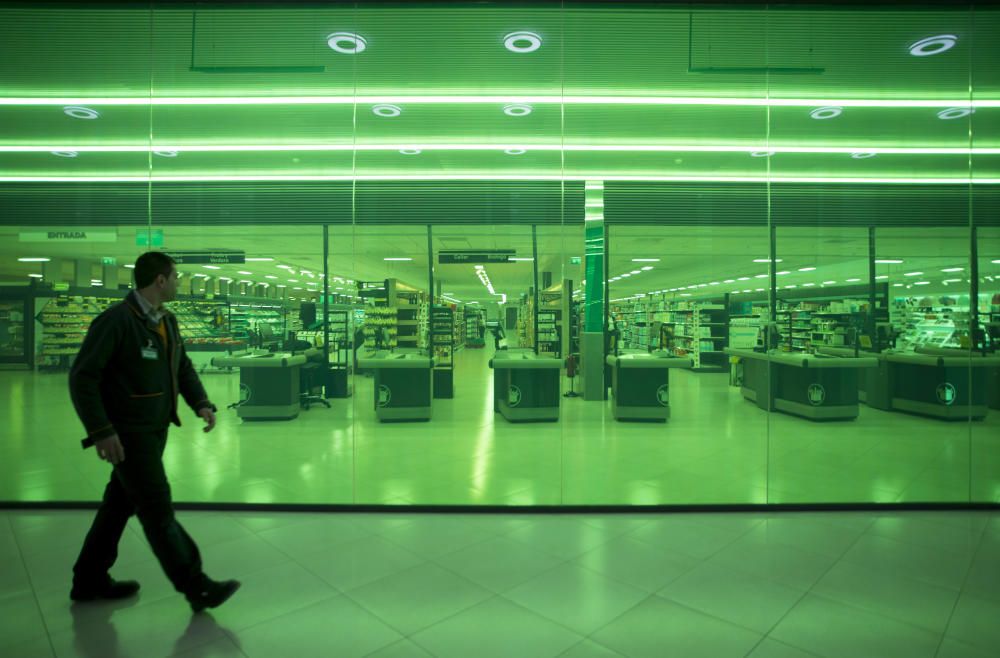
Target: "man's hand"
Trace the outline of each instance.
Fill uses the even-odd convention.
[[[96,441],[94,444],[99,458],[112,464],[116,465],[125,460],[124,449],[116,433],[112,435]]]
[[[205,420],[206,426],[203,432],[210,432],[215,427],[216,421],[216,416],[212,409],[208,407],[204,407],[198,411],[198,415]]]

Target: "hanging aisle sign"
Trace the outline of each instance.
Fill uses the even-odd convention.
[[[95,242],[116,242],[118,238],[117,229],[106,229],[55,228],[51,229],[42,229],[19,231],[19,242],[70,243]]]
[[[508,263],[516,254],[516,250],[511,249],[507,250],[488,250],[466,251],[457,251],[443,250],[439,251],[439,264],[472,263],[480,263],[484,264],[497,263]]]
[[[241,264],[245,263],[245,252],[241,251],[217,251],[189,251],[165,252],[178,264]]]

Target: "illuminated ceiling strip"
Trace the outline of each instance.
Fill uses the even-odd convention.
[[[111,153],[147,153],[153,151],[192,152],[282,152],[311,151],[330,152],[379,151],[394,152],[403,149],[414,149],[424,151],[497,151],[516,148],[532,151],[605,152],[676,152],[747,153],[768,150],[777,153],[832,154],[853,154],[861,151],[880,154],[975,155],[1000,155],[1000,148],[978,147],[883,147],[863,146],[833,147],[741,145],[678,145],[532,144],[464,144],[271,144],[249,145],[91,145],[87,146],[63,145],[28,146],[24,145],[0,145],[0,152],[13,153],[55,152],[64,151]]]
[[[815,184],[872,184],[995,185],[1000,184],[1000,178],[970,178],[858,177],[776,177],[754,176],[661,176],[597,175],[593,174],[575,175],[426,174],[404,175],[379,174],[365,175],[231,175],[209,176],[205,175],[173,176],[0,176],[0,182],[18,183],[41,182],[49,183],[118,182],[126,183],[217,182],[286,182],[423,181],[589,181],[599,177],[602,181],[647,182],[709,182],[732,183],[792,183]]]
[[[521,103],[565,105],[637,105],[676,106],[699,105],[767,107],[820,107],[825,106],[899,108],[977,108],[1000,107],[1000,100],[988,99],[977,100],[961,99],[934,100],[874,99],[830,99],[719,97],[704,97],[541,95],[333,95],[329,96],[243,96],[217,97],[12,97],[0,98],[0,105],[33,106],[140,106],[211,105],[341,105],[390,103],[395,104],[498,104]]]

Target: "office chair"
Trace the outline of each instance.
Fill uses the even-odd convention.
[[[301,409],[309,410],[312,405],[317,403],[322,404],[328,408],[331,408],[331,404],[321,395],[317,395],[313,393],[313,388],[318,387],[314,377],[319,373],[323,374],[325,362],[323,361],[321,351],[314,354],[306,354],[307,362],[300,367],[300,393],[299,400]]]

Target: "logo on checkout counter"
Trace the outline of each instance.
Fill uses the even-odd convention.
[[[511,407],[516,407],[520,403],[522,396],[520,388],[516,386],[510,385],[508,393],[508,405]]]
[[[660,405],[665,406],[669,406],[668,399],[668,385],[661,385],[656,392],[656,397]]]
[[[385,407],[389,405],[392,396],[391,389],[387,386],[383,384],[379,384],[378,391],[377,406],[381,407]]]
[[[238,404],[241,405],[248,403],[252,399],[253,391],[251,387],[244,383],[241,383],[239,390],[239,400]]]
[[[937,386],[936,391],[936,395],[939,402],[945,405],[952,405],[957,397],[957,393],[956,388],[951,384],[946,382]]]
[[[807,400],[814,406],[822,405],[825,400],[826,394],[825,388],[821,385],[817,383],[812,383],[807,390]]]

